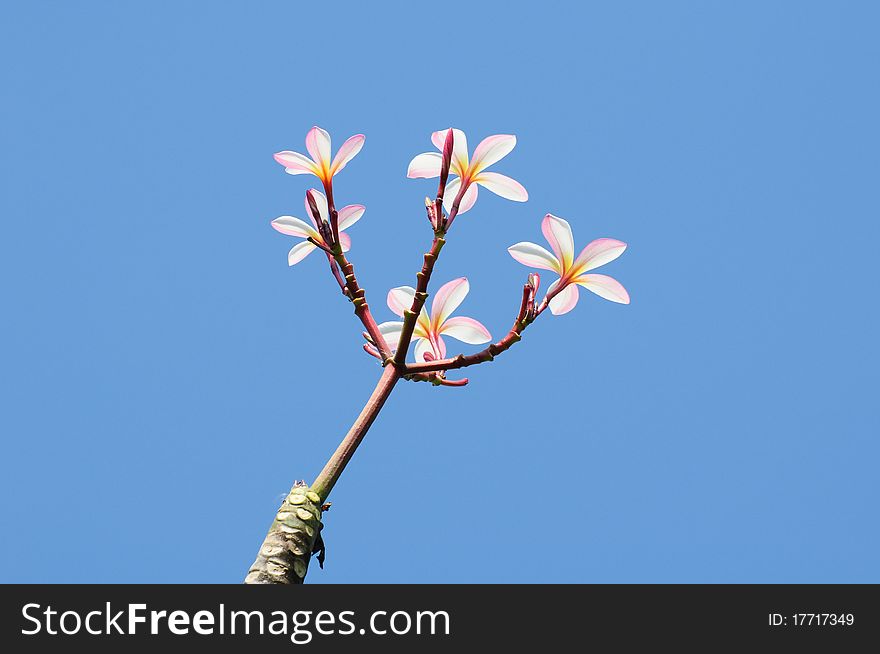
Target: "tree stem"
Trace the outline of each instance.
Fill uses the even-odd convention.
[[[397,382],[401,377],[399,370],[393,365],[387,365],[384,370],[372,394],[358,417],[337,449],[311,486],[311,490],[318,494],[322,502],[326,500],[337,481],[378,414]]]

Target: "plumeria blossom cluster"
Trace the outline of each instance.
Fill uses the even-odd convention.
[[[316,125],[305,136],[307,155],[287,150],[275,154],[275,160],[291,175],[316,175],[323,189],[310,188],[305,192],[305,219],[285,214],[270,222],[274,230],[301,240],[288,252],[288,265],[295,265],[317,249],[323,251],[335,280],[363,326],[364,350],[380,362],[383,369],[374,391],[338,447],[310,486],[298,481],[280,509],[247,576],[246,583],[302,583],[312,552],[323,562],[323,539],[314,525],[328,505],[323,504],[398,381],[425,381],[437,386],[466,386],[467,378],[447,379],[449,372],[492,361],[522,339],[524,332],[547,308],[555,316],[569,312],[578,301],[580,287],[614,302],[629,303],[629,294],[617,280],[591,271],[620,257],[627,245],[615,239],[603,238],[592,241],[577,256],[569,222],[548,213],[540,224],[551,250],[530,242],[519,242],[507,249],[514,259],[532,268],[558,274],[539,302],[540,274],[533,269],[524,282],[517,315],[507,333],[495,342],[488,329],[475,318],[452,315],[464,301],[470,289],[468,278],[460,277],[444,284],[433,295],[430,310],[426,307],[433,272],[457,216],[474,208],[480,186],[506,199],[525,203],[529,194],[517,180],[490,169],[515,149],[516,136],[499,134],[484,138],[470,155],[465,133],[453,128],[434,132],[430,139],[439,152],[422,153],[411,159],[406,176],[417,179],[438,178],[437,194],[424,202],[433,237],[413,286],[398,286],[387,293],[387,306],[399,320],[376,322],[350,259],[352,242],[346,231],[364,215],[364,205],[352,204],[336,209],[334,197],[334,179],[363,148],[364,135],[350,136],[333,157],[330,134]],[[483,348],[471,353],[449,356],[447,338]],[[413,342],[415,362],[406,360]]]
[[[349,205],[338,213],[335,208],[333,196],[333,178],[360,152],[366,138],[363,134],[354,135],[345,141],[335,156],[331,158],[332,146],[330,133],[315,125],[306,135],[305,144],[310,156],[287,150],[276,153],[273,158],[291,175],[312,174],[321,180],[326,196],[311,188],[306,195],[306,211],[312,223],[313,229],[302,221],[291,216],[283,216],[272,222],[272,226],[283,233],[307,239],[308,243],[302,243],[292,249],[288,256],[289,265],[293,265],[301,260],[317,247],[325,250],[331,262],[335,246],[346,252],[350,246],[350,238],[340,232],[355,222],[363,215],[364,209],[363,205]]]
[[[489,169],[513,151],[517,142],[514,135],[496,134],[482,140],[470,156],[465,132],[452,128],[433,132],[430,139],[438,151],[419,154],[410,161],[406,175],[411,178],[440,178],[436,200],[425,199],[435,239],[419,274],[417,287],[402,286],[389,290],[386,304],[401,320],[375,323],[347,256],[352,241],[345,231],[364,215],[364,205],[350,204],[337,211],[333,201],[333,178],[360,152],[365,140],[363,135],[350,136],[333,157],[330,134],[316,125],[305,136],[307,155],[291,151],[276,152],[275,159],[292,175],[310,174],[320,178],[324,192],[310,188],[306,194],[305,209],[308,220],[286,215],[272,220],[273,229],[304,240],[289,251],[288,264],[295,265],[316,249],[324,250],[342,292],[356,305],[354,309],[365,325],[366,351],[387,365],[397,365],[403,377],[448,385],[445,374],[449,370],[490,360],[519,340],[523,330],[547,308],[556,316],[569,312],[578,303],[580,286],[616,303],[630,303],[626,289],[612,277],[591,271],[618,258],[628,246],[621,241],[610,238],[595,239],[576,255],[570,223],[548,212],[540,225],[551,250],[530,242],[520,242],[507,248],[513,259],[530,267],[555,273],[559,277],[550,284],[542,301],[536,300],[541,281],[538,271],[530,273],[524,287],[519,315],[506,337],[474,355],[460,355],[448,360],[445,336],[474,346],[492,342],[489,330],[476,319],[451,315],[469,292],[469,281],[463,276],[438,288],[429,311],[425,306],[432,269],[455,217],[474,208],[481,186],[506,199],[521,202],[528,201],[528,191],[515,179]],[[408,346],[415,342],[415,363],[405,363]]]

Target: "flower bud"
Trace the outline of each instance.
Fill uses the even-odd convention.
[[[529,274],[528,279],[528,283],[532,288],[532,292],[533,298],[537,294],[540,283],[540,275],[534,272]]]

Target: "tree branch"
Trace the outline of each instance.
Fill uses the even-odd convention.
[[[344,285],[347,290],[347,295],[354,306],[354,311],[370,336],[375,346],[382,356],[383,364],[391,359],[391,353],[384,338],[381,333],[376,322],[371,313],[365,297],[365,291],[360,287],[354,271],[354,267],[347,259],[338,242],[333,245],[333,258],[338,265],[344,278]]]
[[[386,366],[373,392],[362,411],[333,455],[311,485],[311,490],[315,492],[322,503],[326,499],[381,409],[400,377],[400,373],[395,366]]]
[[[455,357],[451,358],[406,364],[402,373],[406,376],[435,372],[444,372],[448,370],[458,369],[490,361],[513,345],[521,340],[522,333],[537,316],[537,312],[533,312],[535,288],[528,283],[523,286],[523,293],[520,310],[513,325],[504,338],[476,353],[468,355],[460,354]]]
[[[434,266],[445,243],[442,231],[436,230],[430,251],[424,254],[424,262],[421,270],[417,275],[417,284],[412,306],[404,312],[402,328],[394,360],[396,366],[405,366],[406,356],[412,337],[417,319],[423,307],[428,296],[427,289]]]

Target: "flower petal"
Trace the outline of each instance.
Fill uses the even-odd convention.
[[[472,318],[460,316],[456,316],[448,319],[440,328],[440,333],[469,344],[482,344],[491,341],[491,335],[484,325]]]
[[[414,334],[418,336],[429,337],[433,330],[427,310],[423,305],[414,330]]]
[[[449,181],[445,190],[443,206],[450,212],[452,207],[460,189],[461,183],[461,178],[455,178]],[[473,183],[469,186],[459,204],[458,214],[466,212],[475,204],[478,194],[478,185]]]
[[[415,289],[408,286],[402,286],[390,290],[387,297],[387,303],[390,309],[397,315],[403,317],[405,311],[411,310],[415,294]],[[414,329],[414,335],[426,338],[431,330],[430,322],[427,311],[423,305]]]
[[[516,144],[516,137],[512,135],[493,135],[486,138],[476,147],[471,164],[474,174],[477,174],[484,169],[500,160],[512,151]]]
[[[458,213],[462,214],[470,210],[476,202],[478,195],[478,185],[475,183],[471,183],[465,192],[460,204]]]
[[[601,238],[593,241],[585,247],[575,260],[572,265],[576,275],[594,269],[618,258],[627,249],[627,244],[619,240],[608,238]]]
[[[306,239],[310,237],[315,238],[320,241],[320,236],[313,226],[298,218],[291,216],[281,216],[270,223],[272,227],[281,233]]]
[[[577,303],[579,296],[577,284],[570,283],[549,302],[549,308],[554,315],[562,315],[572,310]]]
[[[520,242],[509,247],[508,251],[515,260],[527,266],[548,270],[561,274],[561,269],[560,264],[556,257],[541,246],[530,242]]]
[[[442,163],[442,157],[441,153],[429,152],[417,155],[409,164],[407,174],[407,178],[431,178],[439,176]]]
[[[630,304],[630,298],[628,293],[624,287],[615,279],[606,275],[598,274],[584,274],[573,281],[603,298],[617,303]]]
[[[416,362],[420,363],[425,361],[424,357],[424,353],[429,352],[434,354],[434,349],[428,339],[424,338],[418,338],[416,341],[415,353],[414,354]]]
[[[453,128],[453,150],[450,168],[452,174],[461,175],[468,169],[468,148],[467,139],[465,133],[461,130]],[[436,131],[432,134],[432,142],[442,154],[448,129],[444,130]]]
[[[542,221],[542,231],[545,237],[550,244],[557,258],[562,265],[562,274],[571,267],[574,257],[574,242],[571,228],[568,222],[563,219],[548,213]]]
[[[401,286],[390,290],[387,297],[387,303],[390,309],[397,315],[402,317],[405,310],[411,309],[415,293],[415,289],[408,286]]]
[[[432,303],[431,314],[431,324],[436,332],[439,328],[461,303],[469,292],[469,283],[466,277],[462,277],[444,284],[437,292]]]
[[[288,253],[288,263],[290,267],[301,261],[313,251],[317,247],[308,241],[304,241],[294,246]]]
[[[306,146],[308,151],[318,168],[329,171],[331,159],[331,139],[329,133],[318,126],[314,126],[307,134],[306,139]]]
[[[325,195],[319,190],[313,188],[306,192],[311,193],[318,209],[321,220],[325,222],[329,222],[329,213],[327,200]],[[305,208],[308,216],[312,217],[312,214],[307,195],[305,201]],[[314,224],[317,228],[317,223]]]
[[[439,358],[445,358],[447,350],[446,349],[446,345],[444,340],[439,334],[435,338],[435,355]]]
[[[347,234],[343,232],[339,232],[339,242],[342,248],[342,252],[348,252],[351,247],[351,237]]]
[[[318,174],[318,170],[313,161],[304,155],[293,151],[281,151],[273,155],[274,159],[280,164],[285,167],[285,172],[292,175],[307,174]]]
[[[338,227],[340,231],[344,230],[356,223],[363,215],[365,211],[365,207],[362,205],[347,205],[338,211],[338,219],[339,223]]]
[[[451,210],[460,188],[461,182],[460,178],[455,177],[449,180],[445,189],[444,194],[443,206],[448,213]]]
[[[399,321],[390,321],[379,324],[378,328],[385,340],[387,345],[392,351],[396,350],[399,340],[403,325],[403,322]]]
[[[491,172],[481,172],[473,180],[494,193],[506,199],[520,202],[524,202],[528,200],[528,194],[526,190],[520,183],[513,179],[502,174]]]
[[[330,174],[334,175],[341,171],[346,165],[350,161],[357,155],[364,145],[365,137],[363,134],[357,134],[346,140],[337,152],[330,166]]]
[[[442,130],[434,131],[431,136],[431,140],[435,147],[442,153],[443,149],[444,149],[445,141],[449,128]]]

